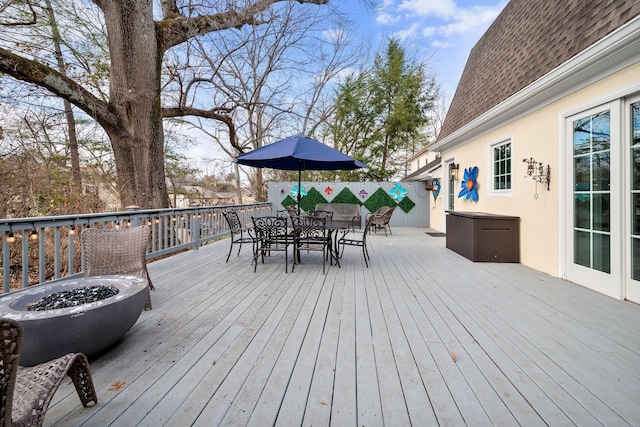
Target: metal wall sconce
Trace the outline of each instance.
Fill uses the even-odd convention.
[[[539,182],[543,184],[547,184],[547,190],[550,191],[550,180],[551,170],[549,164],[545,168],[542,162],[537,162],[532,157],[528,159],[523,159],[523,163],[527,163],[527,175],[524,177],[531,176],[535,182]],[[537,199],[537,192],[536,197]]]
[[[458,176],[459,164],[454,163],[450,163],[449,166],[449,178],[454,181],[456,181],[458,180]]]

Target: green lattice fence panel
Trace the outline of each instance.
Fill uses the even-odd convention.
[[[348,187],[344,187],[332,200],[331,203],[348,203],[362,205],[361,201]]]
[[[286,207],[291,206],[295,206],[296,204],[296,200],[295,202],[294,198],[289,195],[287,195],[283,201],[281,203],[282,206],[286,208]]]
[[[364,206],[371,212],[374,212],[383,206],[394,207],[396,206],[396,202],[383,188],[379,188],[364,202]]]
[[[307,191],[307,195],[303,196],[300,203],[300,208],[306,212],[315,210],[315,206],[320,203],[328,203],[327,199],[314,187],[312,187]]]
[[[407,213],[415,207],[415,203],[408,197],[404,197],[400,203],[398,203],[398,206],[406,213]]]

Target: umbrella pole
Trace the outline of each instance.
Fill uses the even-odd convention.
[[[300,215],[300,210],[301,190],[301,170],[299,167],[298,174],[298,185],[297,190],[298,188],[297,197],[297,214]]]

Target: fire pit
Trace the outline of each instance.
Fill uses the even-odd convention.
[[[115,276],[96,276],[49,283],[20,290],[0,298],[0,316],[16,320],[23,326],[24,332],[23,346],[20,358],[20,365],[31,366],[44,362],[71,352],[81,352],[87,355],[95,354],[119,340],[136,322],[143,310],[146,302],[148,287],[147,281],[143,278],[131,276],[113,275]],[[31,312],[28,307],[48,296],[83,287],[92,286],[112,286],[118,289],[118,294],[97,301],[70,307]]]

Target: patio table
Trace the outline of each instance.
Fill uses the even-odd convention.
[[[340,253],[338,243],[339,239],[338,235],[342,232],[342,237],[348,233],[350,229],[351,225],[351,220],[330,220],[326,222],[326,227],[329,232],[329,239],[331,240],[331,244],[329,245],[330,251],[331,259],[335,261],[339,268],[340,266],[339,260],[339,255]]]

